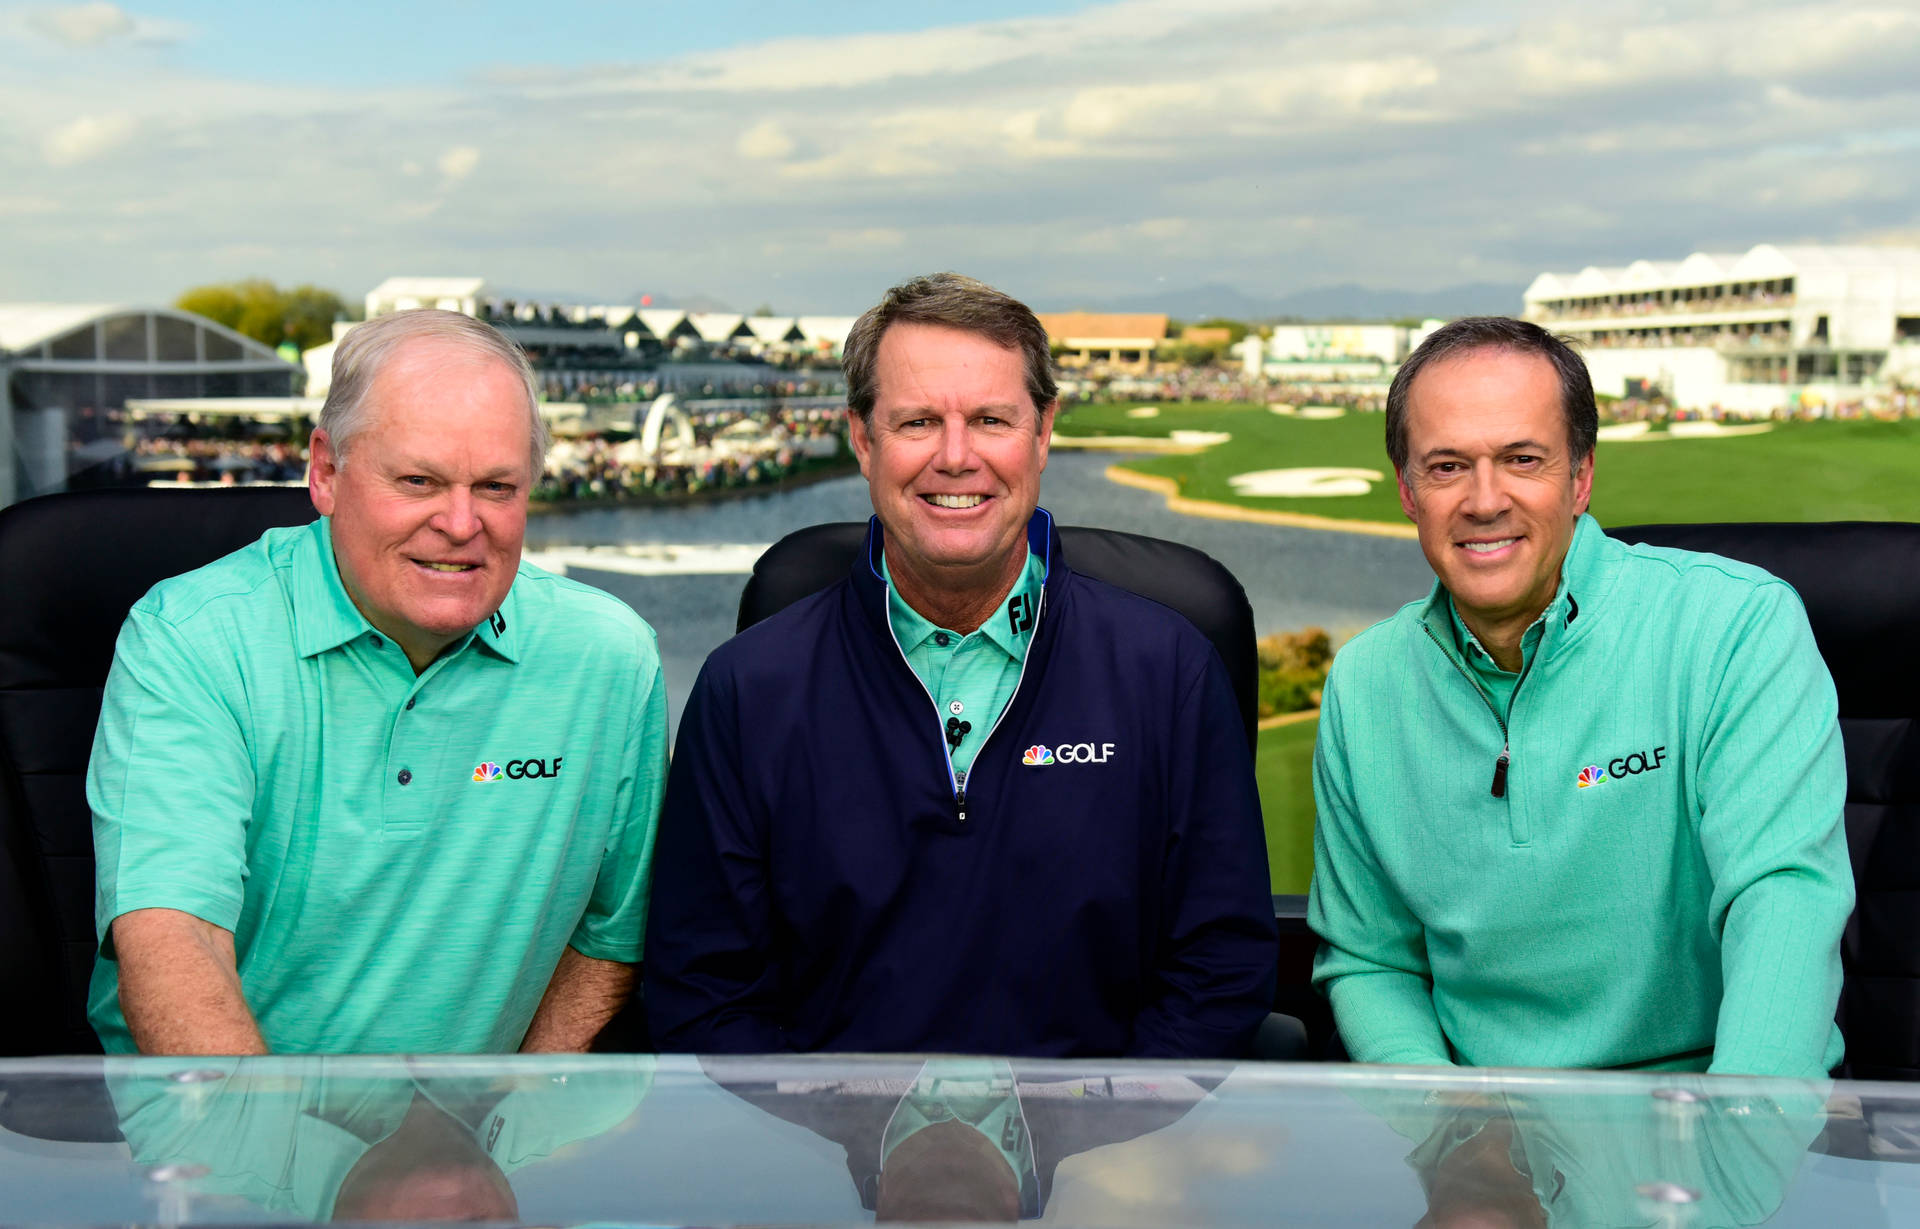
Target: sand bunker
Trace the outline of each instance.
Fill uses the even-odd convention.
[[[1295,498],[1355,496],[1368,494],[1373,483],[1385,480],[1385,473],[1371,469],[1324,467],[1304,467],[1258,471],[1233,476],[1228,483],[1241,496]]]
[[[1655,430],[1653,423],[1641,421],[1612,424],[1600,427],[1596,436],[1602,442],[1652,442],[1677,439],[1712,439],[1761,434],[1772,430],[1772,423],[1746,423],[1730,425],[1710,420],[1680,421],[1667,424],[1664,430]]]
[[[1126,410],[1126,417],[1133,419],[1148,419],[1156,417],[1160,414],[1160,408],[1156,406],[1144,406]]]

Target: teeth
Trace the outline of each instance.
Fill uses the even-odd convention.
[[[1513,544],[1518,539],[1512,538],[1489,542],[1463,543],[1464,548],[1475,553],[1490,553],[1504,548]]]
[[[933,505],[947,508],[962,509],[974,507],[983,502],[985,497],[980,495],[954,495],[934,494],[926,497]]]
[[[443,572],[462,572],[470,570],[473,565],[454,563],[447,563],[427,562],[423,565],[430,569]]]

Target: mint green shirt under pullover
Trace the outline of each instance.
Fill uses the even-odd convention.
[[[1046,570],[1044,560],[1029,552],[1024,570],[1002,602],[981,626],[967,636],[939,627],[910,606],[894,586],[884,557],[881,568],[888,585],[889,623],[904,657],[931,697],[949,734],[949,756],[957,782],[962,781],[979,749],[1017,689],[1037,619]]]
[[[1336,658],[1326,689],[1315,757],[1316,857],[1308,920],[1323,941],[1314,969],[1351,1056],[1365,1062],[1572,1067],[1663,1067],[1812,1078],[1839,1062],[1843,1046],[1833,1018],[1841,982],[1839,940],[1854,900],[1842,819],[1846,779],[1834,689],[1793,589],[1759,569],[1716,556],[1618,543],[1582,515],[1554,599],[1542,616],[1505,705],[1496,704],[1459,653],[1444,588],[1354,638]],[[1503,750],[1508,758],[1500,793],[1493,788]]]
[[[653,631],[618,598],[523,562],[499,610],[416,675],[403,650],[369,624],[342,587],[326,518],[306,527],[270,530],[253,545],[155,587],[133,607],[120,633],[86,780],[96,843],[98,951],[88,1013],[109,1054],[135,1048],[119,1006],[113,919],[147,907],[184,911],[233,933],[241,989],[270,1050],[299,1053],[516,1051],[566,947],[600,960],[635,963],[640,957],[667,739],[664,692]]]

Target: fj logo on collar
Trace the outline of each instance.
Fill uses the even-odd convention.
[[[1060,744],[1051,749],[1044,745],[1035,745],[1028,748],[1021,759],[1024,766],[1045,766],[1055,764],[1104,764],[1114,757],[1115,743],[1080,743],[1076,744]]]
[[[1011,634],[1018,635],[1031,629],[1034,622],[1034,598],[1028,594],[1018,594],[1010,599],[1007,610]]]
[[[489,623],[496,637],[503,634],[507,625],[505,617],[497,611],[489,618]]]
[[[550,763],[542,759],[510,760],[504,766],[495,762],[483,762],[475,768],[472,778],[473,783],[494,783],[504,778],[516,780],[557,777],[561,770],[563,757],[555,756]]]

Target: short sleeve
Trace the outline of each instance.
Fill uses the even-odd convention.
[[[624,772],[614,802],[616,816],[587,907],[569,944],[584,956],[633,964],[641,959],[651,879],[652,860],[667,764],[667,714],[664,682],[652,636],[647,633],[644,651],[632,666],[638,693],[623,753]]]
[[[246,835],[255,796],[255,771],[242,716],[219,683],[224,672],[171,623],[136,607],[123,625],[105,691],[87,777],[87,796],[92,810],[97,881],[96,922],[104,955],[111,960],[110,925],[116,917],[139,909],[166,908],[186,912],[231,932],[240,918],[246,872]]]

